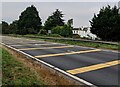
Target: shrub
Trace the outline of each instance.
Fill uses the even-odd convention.
[[[46,35],[47,33],[48,32],[44,29],[40,29],[39,33],[37,34],[41,34]]]
[[[72,37],[72,28],[66,25],[62,26],[57,26],[52,29],[52,33],[54,34],[58,34],[65,37]]]
[[[63,37],[61,35],[57,34],[51,34],[48,36],[53,37]]]
[[[80,38],[80,35],[76,34],[73,34],[72,38]]]

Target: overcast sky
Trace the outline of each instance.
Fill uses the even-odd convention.
[[[2,19],[7,22],[10,23],[15,20],[18,20],[19,17],[21,12],[25,10],[28,6],[33,5],[36,7],[39,13],[39,15],[42,20],[43,23],[43,25],[48,16],[52,14],[55,10],[55,9],[59,9],[63,12],[64,16],[64,18],[63,18],[65,21],[65,23],[68,19],[73,18],[74,23],[74,27],[89,26],[90,26],[89,21],[90,20],[91,20],[95,12],[96,15],[99,12],[100,8],[104,7],[102,6],[107,6],[108,4],[113,7],[115,5],[119,6],[118,5],[118,2],[2,2]]]

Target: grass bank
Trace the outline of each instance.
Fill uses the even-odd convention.
[[[17,86],[17,85],[22,86],[28,85],[30,86],[34,85],[34,86],[36,85],[42,87],[44,87],[45,86],[41,80],[37,77],[37,74],[28,67],[24,66],[24,64],[18,61],[9,53],[4,49],[2,48],[0,48],[0,51],[2,51],[2,54],[1,53],[0,55],[2,55],[2,83],[3,86],[7,85],[8,87],[8,85]]]
[[[66,44],[75,45],[87,47],[90,47],[103,49],[116,50],[118,50],[118,45],[112,45],[108,44],[96,43],[88,42],[84,42],[80,41],[82,42],[71,41],[57,40],[53,40],[45,39],[45,41],[56,42]]]
[[[49,41],[49,42],[57,42],[57,43],[70,44],[70,45],[78,45],[78,46],[84,46],[84,47],[93,47],[93,48],[100,48],[100,49],[109,49],[109,50],[116,50],[117,51],[119,50],[120,51],[120,48],[119,45],[116,45],[116,44],[94,43],[94,42],[84,42],[84,41],[79,41],[79,42],[78,41],[62,40],[62,39],[49,39],[49,38],[46,38],[46,36],[45,37],[40,36],[32,38],[31,36],[34,36],[34,35],[22,35],[22,36],[21,35],[10,35],[10,36],[14,36],[14,37],[25,37],[26,38],[34,39],[34,40],[43,40],[43,41]],[[36,35],[35,35],[36,36]],[[57,38],[57,37],[56,37]],[[63,37],[62,38],[63,38]]]
[[[46,38],[31,38],[29,39],[40,40],[52,42],[60,43],[65,44],[76,45],[86,47],[91,47],[101,49],[115,50],[118,51],[119,50],[120,52],[120,48],[119,45],[103,44],[101,43],[85,42],[83,41],[79,42],[75,41],[61,40],[45,39]]]

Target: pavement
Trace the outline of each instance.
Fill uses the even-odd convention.
[[[120,81],[119,83],[120,74],[119,76],[120,67],[119,69],[120,64],[120,60],[118,57],[119,52],[115,51],[105,50],[92,48],[86,47],[76,46],[63,44],[57,43],[48,42],[42,41],[32,40],[23,38],[19,38],[4,36],[2,36],[2,43],[3,43],[19,50],[36,58],[54,66],[70,74],[82,79],[91,83],[95,85],[100,87],[107,86],[115,87],[119,87]]]

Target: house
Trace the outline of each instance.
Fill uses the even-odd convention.
[[[74,33],[72,34],[77,34],[81,37],[84,37],[94,40],[98,37],[90,32],[90,27],[82,27],[80,28],[73,28],[72,32]],[[51,30],[48,30],[48,34],[51,34],[52,33]]]
[[[81,36],[79,37],[84,37],[95,40],[95,38],[96,38],[98,37],[90,32],[90,27],[82,27],[80,28],[73,28],[72,32],[74,33],[72,34],[77,34]]]

